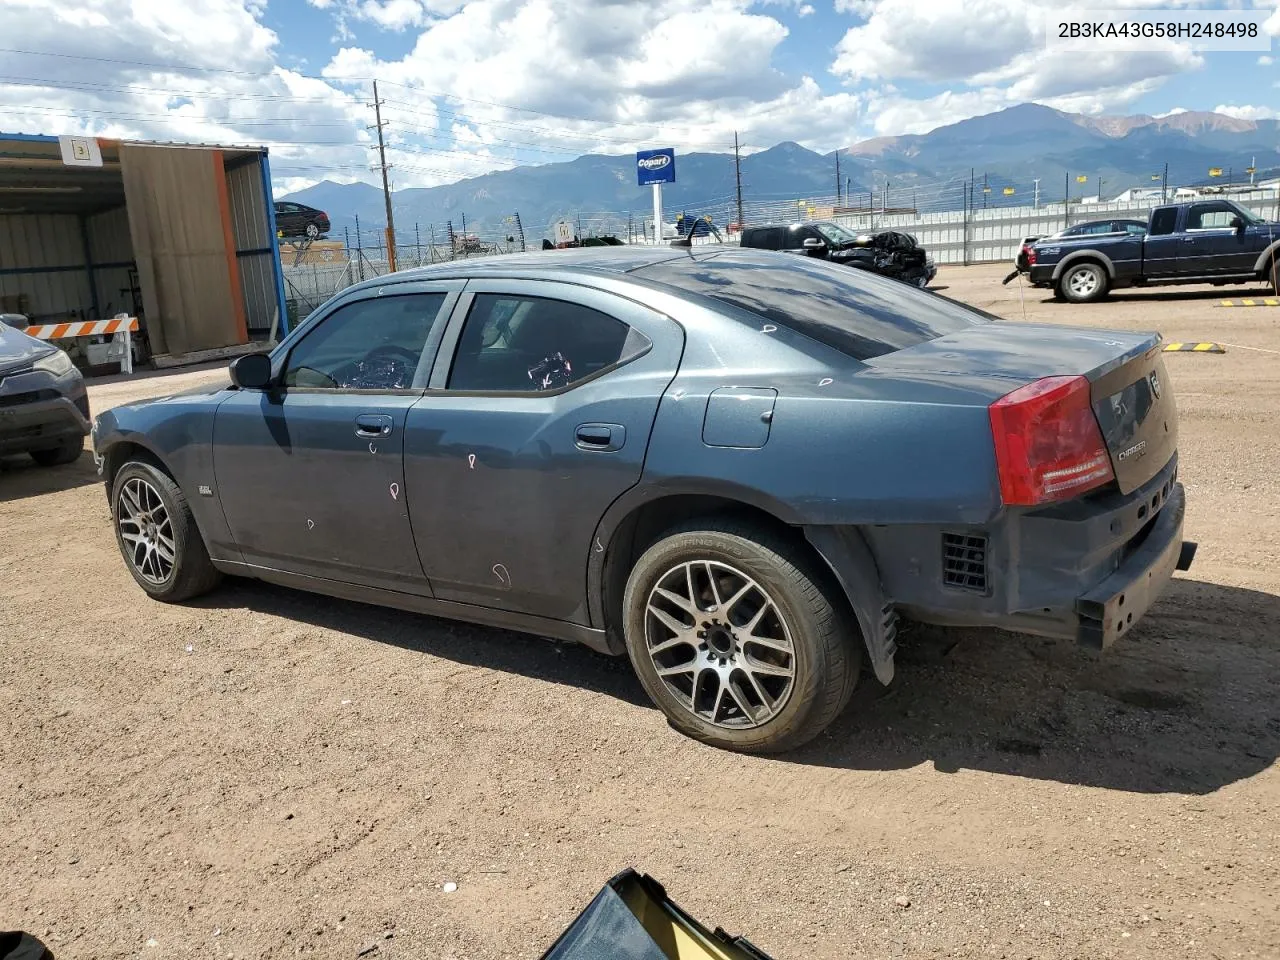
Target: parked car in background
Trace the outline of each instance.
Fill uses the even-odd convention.
[[[847,705],[865,659],[880,683],[892,681],[898,618],[1009,628],[1107,648],[1130,631],[1195,548],[1182,540],[1184,495],[1178,480],[1177,416],[1157,334],[1000,322],[947,298],[813,258],[711,245],[563,250],[435,265],[357,283],[329,301],[270,351],[236,358],[227,384],[107,410],[95,421],[94,444],[123,561],[142,590],[159,601],[183,601],[212,589],[222,574],[244,575],[315,592],[575,641],[630,660],[648,694],[683,733],[720,747],[759,752],[785,751],[817,736]]]
[[[933,279],[937,272],[935,263],[910,235],[894,231],[885,231],[856,234],[835,223],[819,221],[744,228],[740,241],[740,246],[804,255],[874,272],[923,288]]]
[[[292,201],[274,201],[277,232],[282,238],[301,238],[317,239],[327,235],[331,228],[330,219],[325,211]]]
[[[1038,240],[1029,251],[1030,275],[1033,285],[1053,288],[1057,296],[1072,302],[1089,302],[1100,298],[1113,289],[1130,286],[1200,283],[1216,284],[1262,282],[1277,286],[1276,263],[1280,253],[1280,223],[1265,220],[1230,199],[1214,199],[1159,206],[1153,210],[1145,231],[1110,231],[1100,234],[1065,235]]]
[[[28,454],[41,466],[50,466],[74,462],[84,450],[84,438],[90,431],[90,410],[83,376],[63,350],[25,334],[11,318],[23,316],[7,313],[0,324],[0,455]]]

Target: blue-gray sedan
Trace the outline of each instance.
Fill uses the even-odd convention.
[[[1158,335],[1006,323],[933,293],[815,259],[711,245],[691,248],[597,248],[453,263],[361,282],[334,297],[269,353],[237,358],[224,385],[116,408],[98,417],[93,436],[123,558],[140,587],[158,600],[184,601],[231,573],[336,596],[584,643],[630,660],[649,695],[682,732],[720,747],[761,752],[788,750],[818,735],[846,705],[865,661],[881,684],[892,680],[899,617],[940,624],[992,625],[1106,648],[1132,629],[1176,569],[1189,567],[1195,546],[1182,540],[1184,495],[1177,478],[1177,417]]]

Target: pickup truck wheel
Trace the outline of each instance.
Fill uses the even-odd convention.
[[[625,639],[629,657],[647,693],[676,729],[693,738],[721,748],[752,753],[776,753],[796,748],[820,734],[846,706],[859,676],[862,646],[845,602],[799,548],[749,524],[707,520],[674,530],[645,551],[630,573],[623,601]]]
[[[1108,280],[1106,272],[1101,265],[1090,261],[1069,266],[1060,277],[1058,286],[1060,296],[1070,302],[1081,303],[1090,302],[1101,298],[1107,292]]]
[[[221,573],[213,566],[184,494],[173,480],[151,463],[135,460],[127,463],[119,470],[112,484],[112,512],[117,542],[127,568],[137,583],[151,598],[172,603],[181,602],[208,592],[221,580]]]

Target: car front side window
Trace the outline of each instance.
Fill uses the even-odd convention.
[[[460,336],[447,386],[450,391],[514,393],[540,393],[570,387],[641,353],[648,344],[647,338],[621,321],[586,306],[556,299],[508,294],[480,294],[475,297]]]
[[[422,359],[425,345],[445,299],[444,293],[422,293],[397,296],[376,297],[344,305],[326,317],[291,350],[284,368],[283,383],[286,388],[334,390],[349,389],[380,390],[413,389],[424,385],[426,369]]]

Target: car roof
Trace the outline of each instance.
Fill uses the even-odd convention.
[[[684,258],[702,259],[713,253],[733,252],[742,249],[732,245],[707,244],[696,247],[645,246],[640,245],[606,246],[558,249],[458,260],[400,271],[392,275],[372,278],[349,289],[358,289],[406,281],[495,277],[520,278],[554,273],[560,276],[575,274],[585,276],[620,275],[666,261]]]
[[[645,271],[648,267],[681,259],[693,260],[712,268],[715,262],[764,266],[795,266],[795,256],[786,253],[730,244],[706,244],[689,247],[628,245],[612,247],[569,248],[459,260],[400,271],[388,276],[374,277],[347,288],[347,292],[379,287],[392,283],[433,280],[486,278],[580,280],[590,284],[593,279],[634,275],[635,279],[646,285],[656,285],[683,297],[688,293]]]

